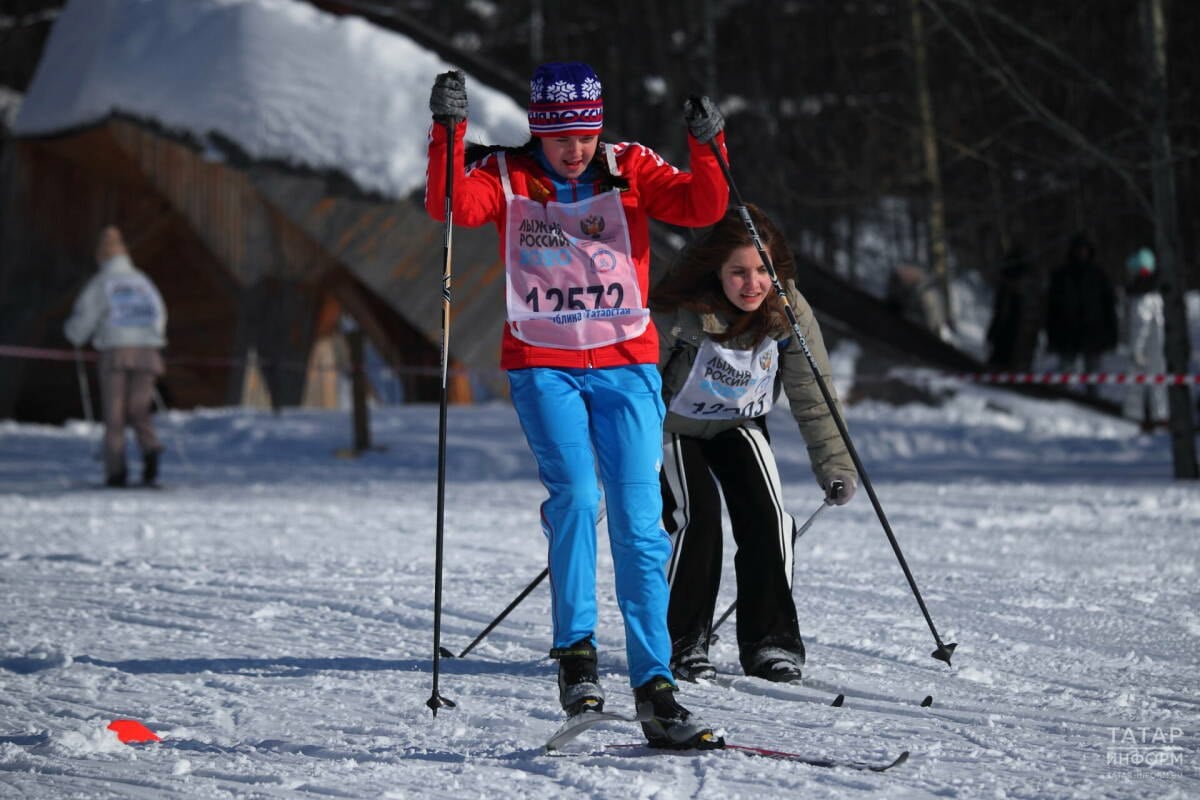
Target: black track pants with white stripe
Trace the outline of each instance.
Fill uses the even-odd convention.
[[[664,441],[664,462],[661,476],[664,504],[664,526],[674,545],[668,571],[670,594],[668,621],[675,655],[699,643],[707,649],[721,575],[722,553],[721,494],[728,510],[736,549],[735,570],[737,585],[737,636],[743,668],[759,648],[769,646],[790,650],[802,660],[804,652],[791,590],[794,521],[784,508],[776,463],[764,428],[754,424],[728,431],[708,440],[667,434]]]

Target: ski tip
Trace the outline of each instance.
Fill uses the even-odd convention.
[[[160,737],[139,721],[131,719],[117,719],[109,723],[107,729],[114,731],[122,743],[130,744],[162,741]]]
[[[933,703],[933,699],[932,695],[928,695],[921,701],[920,706],[923,707],[930,707]]]
[[[908,750],[905,750],[900,753],[892,762],[885,765],[881,765],[869,767],[870,770],[876,772],[884,772],[902,764],[908,760],[910,754]]]
[[[843,707],[845,699],[845,695],[839,693],[830,704],[833,707]]]
[[[456,657],[454,653],[444,646],[440,646],[438,650],[439,655],[443,658],[452,659]]]

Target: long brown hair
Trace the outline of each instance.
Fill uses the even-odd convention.
[[[654,311],[670,311],[683,308],[699,313],[716,313],[731,323],[723,334],[711,336],[714,340],[724,341],[752,330],[762,337],[788,324],[782,299],[772,290],[765,301],[753,312],[745,312],[735,306],[725,294],[720,281],[720,269],[733,251],[739,248],[753,245],[753,241],[737,209],[731,208],[724,217],[682,251],[674,267],[651,291],[650,306]],[[785,283],[795,275],[794,257],[785,237],[765,213],[752,204],[747,204],[747,208],[781,283]]]

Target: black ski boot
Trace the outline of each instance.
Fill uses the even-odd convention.
[[[603,690],[600,685],[597,669],[597,651],[588,639],[583,639],[571,646],[564,648],[555,648],[550,651],[550,657],[559,660],[558,684],[561,704],[568,716],[574,716],[585,711],[602,711],[605,699]]]
[[[800,683],[802,676],[803,656],[786,649],[778,647],[761,647],[745,663],[747,675],[781,683]]]
[[[143,465],[142,482],[144,486],[156,486],[159,469],[159,461],[161,449],[148,450],[143,455]]]
[[[706,643],[698,641],[690,645],[683,647],[674,654],[670,663],[670,667],[675,678],[682,681],[693,682],[715,679],[717,672],[709,660]]]
[[[658,677],[635,689],[636,710],[639,717],[643,719],[642,728],[650,747],[674,749],[718,749],[724,747],[724,739],[716,735],[711,728],[698,721],[692,714],[675,700],[676,686],[666,679]]]

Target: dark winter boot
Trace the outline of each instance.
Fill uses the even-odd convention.
[[[123,468],[120,471],[110,474],[106,477],[105,484],[106,487],[117,488],[124,488],[127,484],[127,473]]]
[[[600,685],[597,670],[597,651],[588,639],[583,639],[571,646],[564,648],[555,648],[550,651],[550,657],[559,660],[559,671],[558,680],[560,696],[560,703],[570,717],[585,711],[602,711],[604,703],[604,693]]]
[[[160,449],[146,451],[143,455],[143,466],[142,483],[146,486],[152,486],[156,485],[157,481],[159,466]]]
[[[802,678],[803,657],[787,649],[769,646],[760,648],[751,655],[744,663],[746,674],[775,682],[798,683]]]
[[[724,746],[724,739],[716,735],[711,728],[698,721],[693,714],[676,702],[675,697],[676,687],[668,679],[659,677],[652,680],[635,689],[635,700],[638,717],[644,720],[641,724],[650,747],[674,749],[716,749]]]
[[[695,682],[703,680],[710,680],[716,677],[717,672],[709,660],[706,644],[700,640],[690,645],[682,647],[673,655],[670,665],[672,672],[676,679],[689,682]]]

